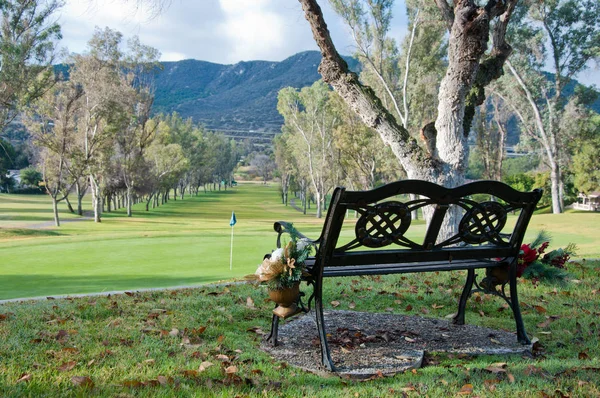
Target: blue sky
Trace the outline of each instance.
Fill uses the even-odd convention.
[[[83,52],[96,26],[103,27],[108,26],[121,32],[126,37],[138,35],[142,43],[153,46],[161,52],[163,61],[175,61],[189,58],[225,64],[233,64],[240,61],[257,60],[279,61],[301,51],[317,49],[299,3],[295,0],[167,0],[164,8],[158,13],[148,5],[161,0],[67,0],[59,18],[63,33],[62,45],[71,52]],[[354,53],[351,36],[339,17],[331,10],[327,0],[321,0],[320,3],[334,41],[340,53],[350,55]],[[404,0],[396,0],[391,33],[399,42],[406,33],[407,29]],[[576,77],[584,83],[600,85],[600,71],[592,68]]]
[[[317,49],[299,3],[295,0],[172,0],[157,14],[145,3],[120,0],[67,0],[60,17],[64,37],[62,44],[72,52],[82,52],[93,32],[95,26],[108,26],[118,30],[126,36],[139,35],[141,42],[159,49],[165,62],[191,58],[226,64],[236,63],[243,60],[259,60],[279,61],[301,51]],[[333,13],[326,0],[322,0],[321,4],[338,50],[344,54],[350,54],[354,52],[349,34],[339,18]],[[396,8],[393,33],[399,40],[406,32],[406,20],[403,2],[399,1]]]

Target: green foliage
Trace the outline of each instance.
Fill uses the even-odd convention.
[[[600,190],[600,162],[599,158],[600,150],[600,134],[599,137],[582,143],[578,151],[573,158],[572,168],[575,176],[574,185],[577,190],[588,194],[592,192]]]
[[[52,66],[56,41],[61,38],[60,26],[53,19],[53,14],[63,5],[62,1],[56,0],[43,1],[37,0],[2,0],[0,4],[0,132],[1,135],[6,125],[15,118],[18,112],[43,95],[54,82]]]
[[[535,184],[535,179],[528,174],[522,173],[518,174],[515,174],[507,176],[502,180],[513,188],[520,191],[531,191]]]
[[[508,158],[503,161],[502,169],[502,173],[504,177],[513,176],[511,175],[527,173],[534,170],[538,167],[540,163],[540,159],[538,155],[533,153],[524,156],[520,156]]]
[[[43,179],[42,173],[35,168],[29,167],[20,171],[21,184],[30,187],[39,188],[39,184]]]

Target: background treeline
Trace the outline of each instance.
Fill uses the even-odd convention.
[[[157,50],[144,45],[135,37],[125,43],[119,32],[107,28],[97,30],[89,42],[86,53],[69,56],[67,61],[68,73],[63,73],[48,81],[44,91],[25,106],[19,107],[19,116],[30,138],[28,158],[35,165],[21,171],[21,183],[31,191],[42,188],[52,199],[56,226],[60,225],[58,203],[65,200],[71,212],[83,213],[82,200],[86,194],[91,194],[95,222],[101,222],[102,214],[124,206],[131,217],[133,204],[145,201],[146,210],[159,205],[170,199],[184,198],[185,193],[198,194],[199,189],[226,189],[232,180],[232,173],[240,156],[236,144],[222,135],[213,133],[175,114],[152,116],[154,98],[152,76],[159,67]],[[10,154],[17,154],[13,147],[4,141],[5,159],[12,160]],[[4,181],[6,190],[10,189],[9,182]],[[48,71],[54,70],[49,64]]]

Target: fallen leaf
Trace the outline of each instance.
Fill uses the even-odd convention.
[[[457,394],[460,395],[469,395],[473,393],[473,385],[471,384],[465,384],[460,390]]]
[[[225,373],[229,374],[233,374],[237,373],[238,369],[237,366],[231,365],[225,369]]]
[[[91,359],[93,360],[90,360],[87,364],[88,368],[89,367],[95,363],[95,359]]]
[[[180,372],[186,377],[193,378],[194,378],[198,376],[198,371],[196,370],[184,370]]]
[[[357,305],[353,302],[350,302],[348,306],[350,309],[354,309],[356,306]]]
[[[538,305],[534,305],[533,308],[540,314],[546,313],[548,311],[543,307]]]
[[[138,380],[127,380],[123,382],[122,383],[123,387],[130,388],[138,388],[143,387],[143,383]]]
[[[26,373],[22,375],[21,376],[17,381],[16,383],[25,382],[27,382],[31,380],[32,375]]]
[[[84,376],[75,376],[71,377],[71,382],[76,386],[87,388],[92,388],[94,387],[94,383],[90,377]]]
[[[128,296],[134,296],[134,293],[127,291],[125,291],[125,294]]]
[[[64,352],[72,354],[76,354],[80,351],[76,348],[72,347],[65,347],[61,350]]]
[[[502,343],[498,340],[493,338],[490,338],[490,340],[492,343],[500,345]]]
[[[229,357],[228,356],[223,354],[218,354],[216,358],[222,361],[229,361]]]
[[[585,352],[579,352],[578,357],[579,360],[587,360],[589,359],[589,355]]]
[[[247,297],[246,301],[246,305],[248,308],[252,308],[252,309],[256,308],[253,299],[251,297]]]
[[[485,370],[495,374],[502,373],[506,373],[506,369],[505,369],[501,367],[491,366],[489,366],[485,368]]]
[[[170,377],[167,377],[160,375],[158,377],[157,375],[157,380],[161,385],[165,386],[172,383],[173,381],[174,380]]]
[[[438,305],[434,303],[432,306],[433,309],[440,309],[446,307],[443,305]]]
[[[168,334],[168,335],[173,336],[177,336],[179,334],[179,330],[177,328],[173,328]]]
[[[510,383],[515,383],[515,378],[511,373],[507,373],[507,377]]]
[[[214,364],[208,361],[203,361],[205,362],[202,362],[199,368],[199,372],[203,372],[204,371],[211,366]]]
[[[410,305],[408,305],[405,307],[405,311],[407,311],[407,312],[412,310],[413,306],[412,308],[412,305],[408,304]]]
[[[263,335],[265,334],[263,330],[259,327],[254,327],[247,329],[247,332],[250,332],[255,333],[259,335]]]
[[[63,372],[72,370],[77,364],[78,363],[74,361],[71,361],[64,363],[60,366],[58,368],[59,371]]]
[[[218,344],[219,343],[222,343],[224,341],[225,337],[224,335],[219,335],[217,339]]]
[[[334,308],[339,306],[340,304],[340,302],[336,300],[337,301],[332,301],[331,304]]]
[[[404,340],[411,343],[416,341],[417,340],[407,337],[403,338],[406,339]]]
[[[144,360],[142,363],[146,365],[151,365],[155,364],[155,359],[146,359],[148,360]]]

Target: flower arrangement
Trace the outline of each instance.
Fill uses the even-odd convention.
[[[541,231],[533,242],[522,245],[517,265],[517,277],[523,276],[524,278],[534,280],[544,279],[549,281],[564,280],[567,275],[566,268],[567,262],[575,253],[576,249],[576,245],[572,243],[568,244],[566,248],[560,248],[547,252],[546,251],[550,244],[550,237],[545,231]]]
[[[256,271],[254,275],[250,275],[249,279],[257,280],[261,283],[266,284],[271,290],[280,290],[286,288],[290,288],[301,281],[302,276],[305,271],[305,261],[310,255],[313,249],[313,245],[310,240],[301,237],[291,224],[289,229],[290,239],[284,246],[273,251],[271,255],[265,258]]]
[[[570,243],[565,249],[561,248],[546,252],[550,244],[550,237],[547,232],[541,231],[535,239],[530,244],[522,244],[517,262],[517,269],[516,276],[531,280],[535,283],[539,280],[544,280],[552,282],[557,282],[564,281],[568,274],[566,270],[567,262],[571,256],[575,254],[576,244]],[[485,277],[480,284],[486,290],[492,291],[496,290],[496,286],[503,285],[507,283],[509,279],[508,266],[504,267],[487,268]]]

